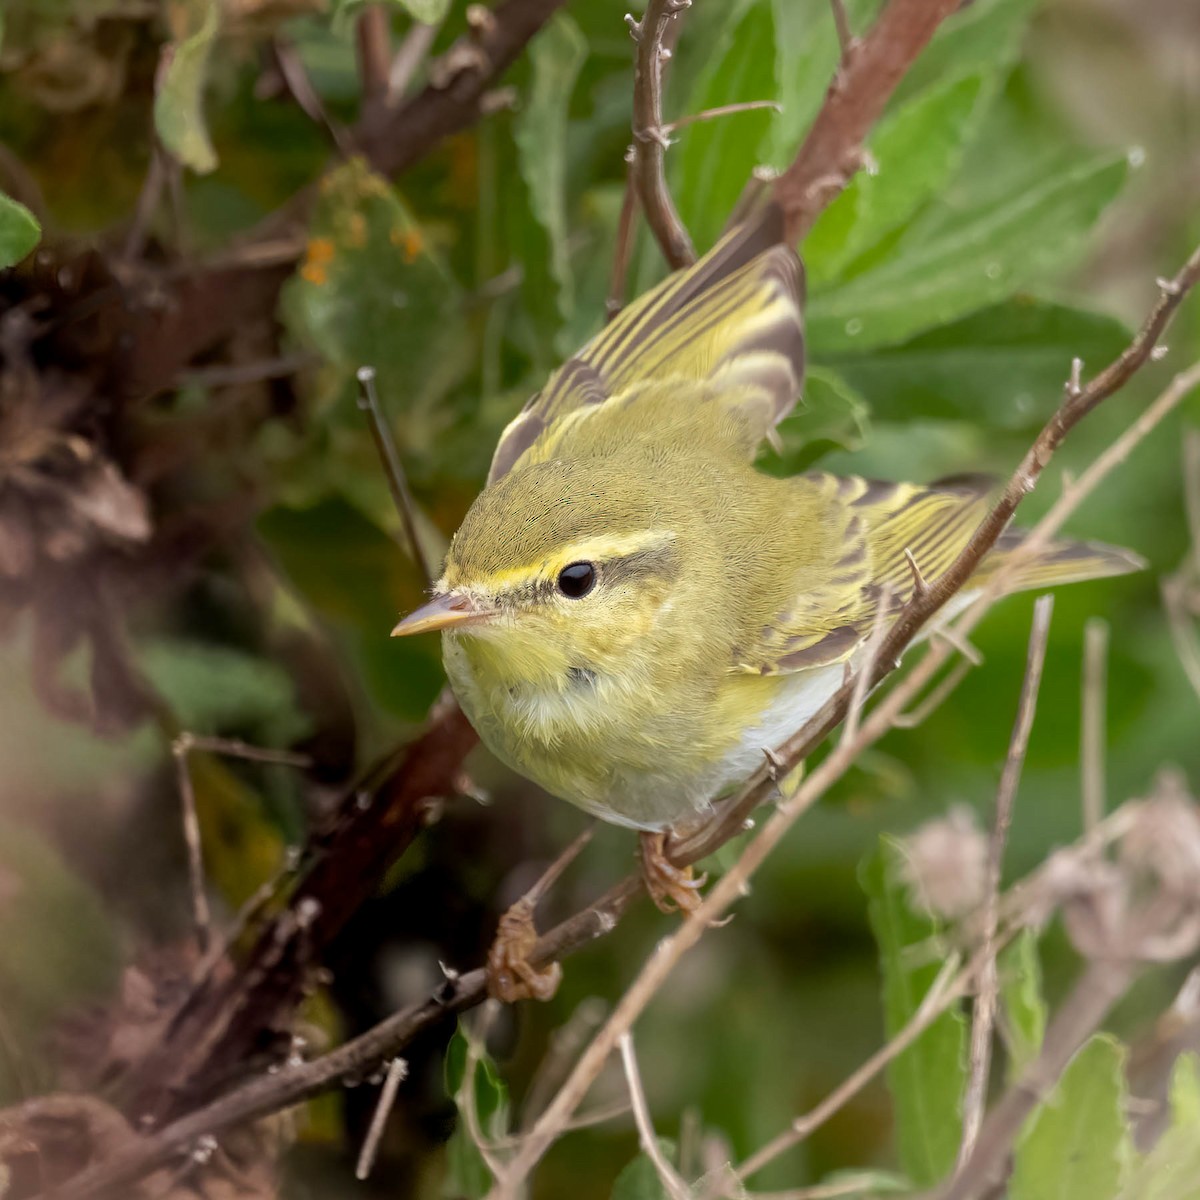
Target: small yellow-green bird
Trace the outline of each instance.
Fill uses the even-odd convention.
[[[901,606],[913,587],[906,549],[930,582],[947,569],[988,510],[987,485],[967,479],[923,486],[813,473],[780,480],[755,470],[755,455],[800,396],[805,361],[803,267],[784,243],[780,212],[769,206],[725,236],[705,257],[644,295],[560,368],[501,435],[487,484],[454,537],[430,602],[400,622],[397,636],[440,629],[448,678],[468,718],[492,753],[544,788],[609,822],[660,832],[707,809],[715,797],[747,776],[829,698],[870,636],[882,595]],[[1133,554],[1098,544],[1059,542],[1019,570],[1013,590],[1121,574],[1140,566]],[[962,594],[966,599],[1021,539],[1012,531],[1004,535]],[[655,897],[688,905],[688,893],[662,862]]]

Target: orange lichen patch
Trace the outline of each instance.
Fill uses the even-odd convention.
[[[301,269],[302,278],[315,285],[324,284],[328,279],[327,267],[335,256],[335,246],[329,238],[314,237],[307,244],[305,261]]]
[[[390,239],[393,245],[402,250],[406,264],[414,262],[423,249],[423,240],[419,230],[413,227],[405,230],[393,228],[390,233]]]

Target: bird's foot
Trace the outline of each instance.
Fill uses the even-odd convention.
[[[562,977],[562,967],[556,961],[541,967],[534,966],[529,957],[536,944],[538,936],[533,917],[535,905],[540,896],[534,896],[531,892],[522,897],[505,912],[500,920],[496,937],[487,956],[487,989],[490,996],[510,1004],[524,999],[550,1000],[556,992]]]
[[[496,937],[488,953],[486,969],[488,995],[505,1003],[528,999],[548,1000],[555,994],[562,977],[562,967],[556,961],[537,967],[529,960],[539,938],[533,917],[536,907],[547,890],[591,838],[594,826],[589,826],[558,857],[528,891],[500,917]]]
[[[655,831],[639,833],[642,874],[649,894],[660,911],[667,913],[678,910],[688,915],[697,909],[701,902],[699,891],[707,881],[707,875],[695,876],[691,867],[678,867],[666,857],[667,831]]]

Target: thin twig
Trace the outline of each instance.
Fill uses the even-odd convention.
[[[622,1033],[629,1030],[680,960],[743,893],[756,870],[781,841],[794,822],[838,780],[864,750],[880,739],[891,727],[893,717],[904,710],[952,652],[947,644],[935,644],[927,655],[867,717],[854,741],[842,743],[808,776],[792,796],[778,803],[774,813],[701,903],[672,936],[659,943],[609,1018],[579,1059],[577,1065],[489,1195],[489,1200],[508,1200],[556,1138],[558,1125],[569,1119]],[[1030,534],[1024,546],[1005,560],[956,624],[960,633],[968,633],[982,618],[1018,568],[1045,545],[1079,503],[1200,380],[1200,364],[1176,377],[1160,397],[1097,459]],[[778,757],[792,763],[794,750],[789,743]],[[929,596],[935,596],[940,580],[929,587]],[[1038,464],[1036,475],[1046,466],[1044,461]]]
[[[384,4],[374,3],[363,9],[356,22],[356,36],[359,76],[361,81],[363,120],[369,122],[376,120],[387,100],[391,67],[391,33],[388,12]]]
[[[1107,659],[1109,640],[1109,625],[1101,618],[1091,618],[1085,627],[1081,707],[1081,791],[1083,826],[1086,831],[1094,828],[1102,818],[1106,807],[1105,788],[1106,709],[1107,695]]]
[[[407,1062],[397,1056],[389,1063],[379,1096],[355,1169],[356,1178],[361,1181],[367,1179],[373,1167],[380,1143],[401,1082],[407,1076]]]
[[[946,1188],[938,1193],[938,1200],[971,1200],[985,1193],[996,1181],[1004,1161],[1028,1114],[1049,1093],[1076,1052],[1097,1029],[1115,1002],[1122,996],[1137,973],[1131,961],[1121,959],[1102,959],[1090,962],[1048,1027],[1041,1053],[997,1103],[985,1119],[973,1152]]]
[[[276,1075],[253,1079],[77,1177],[62,1199],[79,1200],[137,1177],[167,1161],[198,1136],[299,1102],[332,1087],[341,1079],[394,1054],[419,1033],[452,1013],[477,1005],[486,997],[487,973],[481,968],[462,974],[453,985],[409,1007],[319,1059]],[[921,604],[903,610],[879,660],[884,672],[928,617],[963,584],[1002,531],[1021,497],[1031,489],[1060,442],[1081,417],[1124,384],[1146,361],[1178,305],[1200,275],[1200,249],[1162,292],[1159,302],[1128,348],[1051,419],[1010,481],[1005,493],[947,573],[932,583]],[[740,871],[728,873],[679,932],[690,940],[663,944],[650,963],[665,977],[674,961],[699,938],[695,923],[718,916],[797,814],[815,801],[849,764],[856,747],[838,747],[809,777],[786,807],[777,810],[739,860]],[[635,873],[614,885],[604,896],[541,937],[531,962],[548,963],[610,932],[643,886]],[[771,776],[765,769],[757,773],[711,828],[685,842],[676,861],[685,864],[705,855],[742,829],[749,811],[772,794]],[[915,699],[949,657],[950,649],[940,641],[867,719],[857,741],[861,745],[865,731],[876,735]],[[782,749],[795,765],[835,727],[849,702],[850,688],[844,687]],[[1196,372],[1178,378],[1121,440],[1121,447],[1099,467],[1099,477],[1112,468],[1148,430],[1182,399]],[[657,981],[639,979],[615,1012],[617,1037],[649,998]],[[972,628],[1006,577],[1003,567],[960,621]],[[556,1126],[571,1114],[554,1112]],[[613,1037],[609,1021],[600,1034]],[[899,628],[899,648],[891,645]]]
[[[624,308],[626,279],[634,245],[635,221],[638,204],[637,190],[634,178],[635,169],[630,149],[630,160],[627,165],[626,181],[616,233],[612,268],[605,310],[607,320],[611,320]]]
[[[415,505],[410,492],[402,463],[390,429],[383,415],[375,385],[375,369],[364,365],[358,369],[359,406],[367,415],[371,432],[412,557],[428,587],[432,586],[433,576],[418,534],[415,516]]]
[[[970,966],[960,969],[960,960],[952,954],[946,961],[910,1019],[883,1047],[872,1055],[806,1114],[795,1119],[789,1128],[774,1138],[736,1167],[735,1175],[744,1182],[782,1154],[805,1140],[860,1092],[897,1057],[916,1041],[933,1022],[966,994],[971,984],[973,970]]]
[[[441,26],[440,22],[432,24],[416,21],[401,40],[389,69],[387,103],[390,108],[399,104],[414,77],[427,57]]]
[[[1200,594],[1200,430],[1187,429],[1183,444],[1183,488],[1189,535],[1189,548],[1177,571],[1162,580],[1161,589],[1170,632],[1180,664],[1194,690],[1200,697],[1200,643],[1194,627],[1195,609],[1194,597]]]
[[[276,36],[271,43],[275,63],[288,93],[306,116],[325,131],[333,145],[341,156],[348,157],[354,152],[354,144],[346,130],[330,116],[310,79],[297,51],[289,40],[282,36]]]
[[[1190,549],[1193,566],[1200,576],[1200,429],[1190,428],[1185,431],[1183,442],[1183,487],[1186,512],[1190,537]]]
[[[669,59],[668,37],[677,34],[678,20],[692,0],[649,0],[641,23],[631,21],[630,26],[637,44],[633,107],[633,163],[631,169],[647,222],[669,265],[675,269],[692,264],[696,257],[694,248],[668,190],[665,174],[665,153],[669,140],[662,123],[662,87],[665,62]]]
[[[841,63],[848,62],[856,46],[856,40],[853,35],[843,0],[830,0],[832,14],[839,43]]]
[[[179,374],[178,387],[222,387],[248,384],[276,378],[285,378],[321,361],[320,356],[310,352],[300,352],[264,359],[234,363],[222,363],[188,369]]]
[[[687,1185],[663,1153],[654,1130],[638,1069],[632,1037],[627,1031],[617,1040],[642,1150],[651,1161],[665,1190],[673,1200],[690,1200],[690,1193]]]
[[[686,114],[662,125],[663,132],[669,134],[693,124],[751,111],[771,110],[776,113],[782,112],[783,107],[780,103],[770,100],[755,100],[736,102],[717,106],[694,113]]]
[[[952,694],[973,668],[974,664],[965,658],[960,658],[942,680],[917,704],[909,711],[898,715],[894,722],[894,727],[900,729],[909,729],[916,728]]]
[[[1038,694],[1045,660],[1054,597],[1046,595],[1036,602],[1017,714],[995,802],[994,820],[988,847],[986,885],[983,912],[983,964],[973,1008],[968,1079],[963,1102],[963,1132],[959,1158],[960,1166],[969,1162],[982,1123],[989,1079],[993,1031],[996,1017],[999,984],[996,945],[1002,865],[1014,803],[1036,711]]]
[[[841,741],[852,740],[857,734],[861,715],[867,696],[868,689],[882,643],[891,604],[892,592],[890,586],[885,585],[880,595],[869,638],[863,651],[860,665],[855,675],[850,704],[843,727]]]
[[[194,791],[187,759],[191,743],[182,737],[173,742],[172,751],[176,765],[177,779],[181,808],[182,828],[187,854],[189,886],[194,932],[201,956],[209,949],[211,916],[207,897],[202,845]]]
[[[175,744],[185,755],[195,752],[216,754],[258,763],[304,769],[312,766],[312,757],[305,753],[255,746],[238,739],[201,735],[185,732],[177,738]]]
[[[128,263],[140,258],[144,249],[149,228],[160,202],[166,178],[163,154],[156,140],[152,142],[147,173],[137,200],[132,221],[122,251],[122,256]]]

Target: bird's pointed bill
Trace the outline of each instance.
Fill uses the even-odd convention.
[[[482,608],[468,596],[453,591],[436,597],[401,620],[392,631],[391,636],[405,636],[433,631],[452,630],[486,621],[496,615],[494,610]]]

